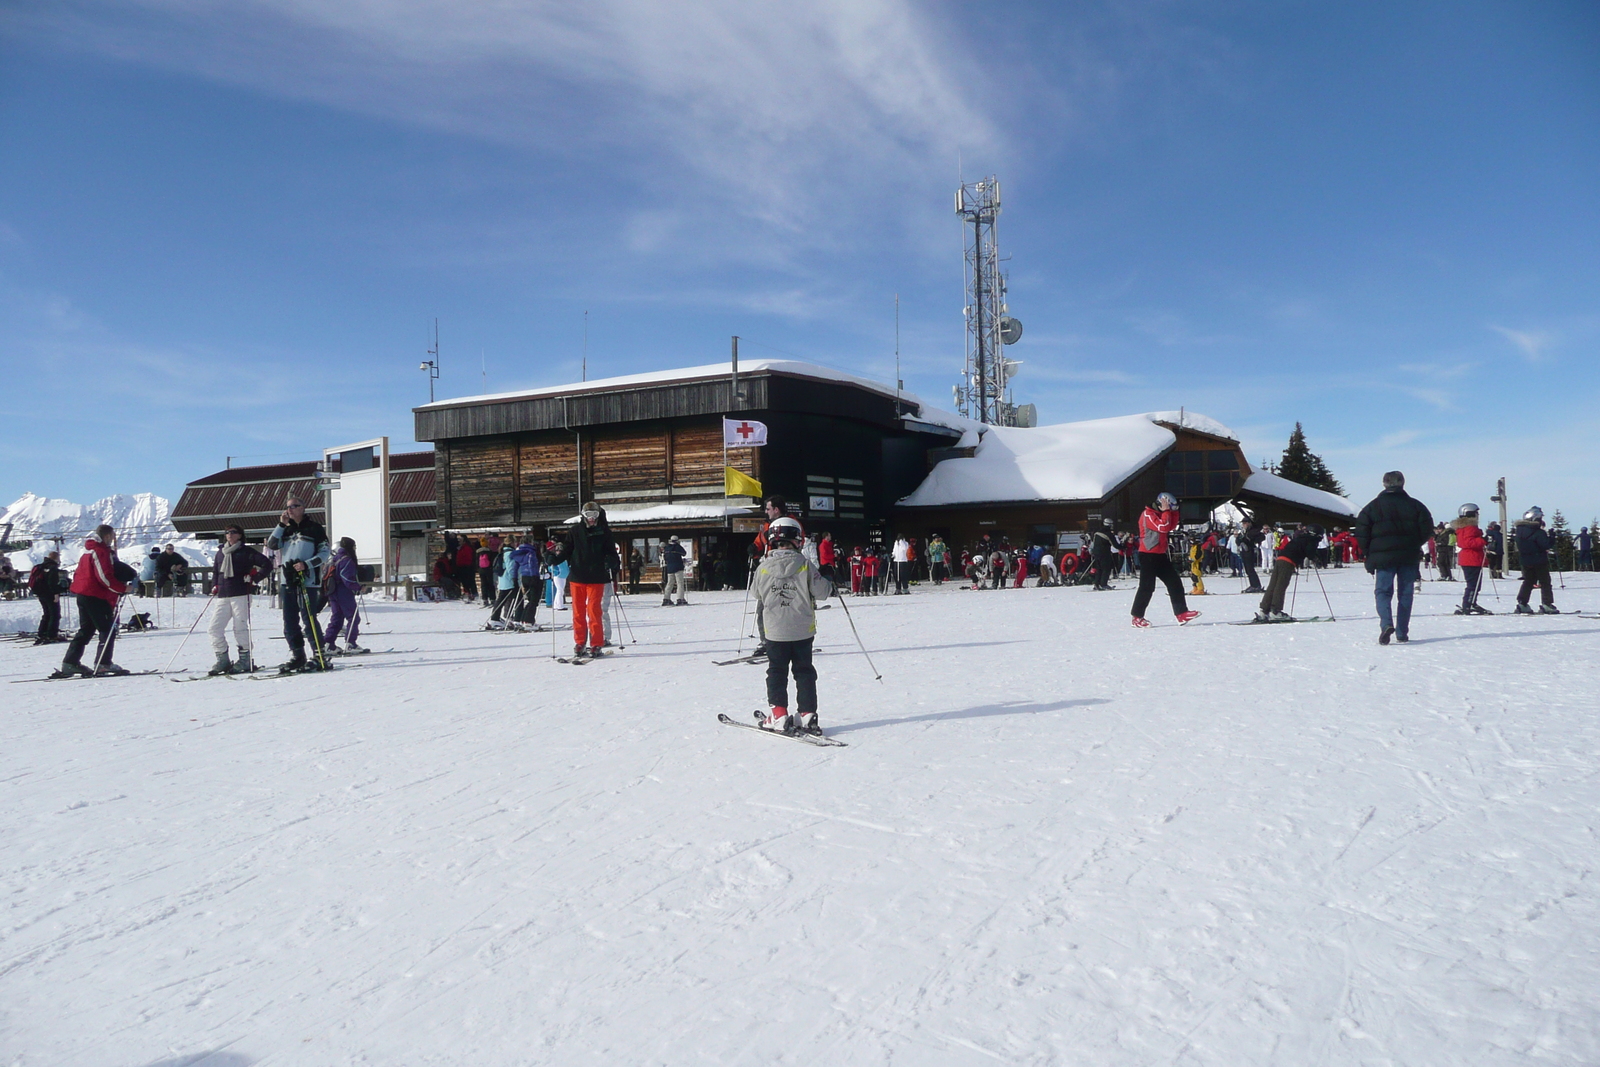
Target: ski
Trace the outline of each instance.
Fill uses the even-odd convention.
[[[593,662],[593,657],[559,657],[554,657],[555,662],[571,665],[584,665]]]
[[[1283,620],[1259,620],[1253,619],[1232,623],[1232,625],[1273,625],[1293,623],[1330,622],[1338,620],[1330,616],[1328,617],[1300,617]]]
[[[112,678],[123,678],[156,675],[163,673],[159,670],[146,670],[144,671],[132,671],[121,674],[98,674],[87,676],[76,674],[62,678],[55,678],[51,677],[39,678],[18,679],[12,680],[12,684],[18,684],[26,682],[39,682],[85,680],[102,680]]]
[[[800,733],[787,734],[765,729],[754,723],[746,723],[734,720],[725,714],[718,713],[718,721],[722,724],[739,728],[753,730],[769,736],[798,741],[817,747],[848,747],[847,743],[822,734]]]
[[[417,653],[420,649],[389,649],[379,650],[363,649],[359,651],[345,650],[328,652],[330,657],[342,659],[349,658],[359,658],[373,655],[396,654],[406,654]]]

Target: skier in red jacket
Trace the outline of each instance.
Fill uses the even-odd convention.
[[[1153,594],[1155,581],[1159,577],[1167,589],[1175,617],[1181,625],[1199,616],[1200,612],[1188,610],[1181,581],[1168,555],[1168,537],[1180,523],[1178,501],[1172,494],[1164,492],[1158,495],[1154,504],[1143,511],[1139,521],[1139,586],[1132,608],[1132,624],[1137,627],[1150,626],[1144,615]]]
[[[84,553],[78,561],[70,591],[75,594],[80,615],[80,626],[67,648],[61,668],[52,674],[51,678],[66,678],[74,676],[117,675],[130,673],[112,661],[117,626],[116,617],[120,598],[129,592],[128,585],[115,574],[116,559],[112,550],[116,533],[110,525],[100,524],[86,540]],[[95,667],[86,667],[80,662],[90,638],[97,633],[99,637]]]
[[[1455,525],[1457,548],[1457,560],[1462,570],[1465,586],[1462,603],[1454,612],[1459,615],[1478,614],[1494,614],[1477,603],[1485,557],[1486,538],[1479,526],[1479,507],[1473,503],[1461,505]]]

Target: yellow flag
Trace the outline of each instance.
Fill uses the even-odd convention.
[[[730,467],[725,467],[725,493],[730,496],[750,496],[758,498],[763,497],[761,482]]]

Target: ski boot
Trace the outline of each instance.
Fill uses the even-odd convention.
[[[64,679],[78,676],[87,677],[93,677],[94,671],[78,662],[64,661],[61,667],[50,675],[50,679]]]
[[[1137,628],[1149,628],[1151,624],[1145,618],[1137,616],[1133,616],[1131,621],[1133,626]]]
[[[673,606],[673,601],[669,598],[664,598],[661,606],[666,607]]]
[[[1176,616],[1177,621],[1181,624],[1186,624],[1191,621],[1200,616],[1201,612],[1194,610],[1188,610]]]
[[[110,661],[106,661],[93,672],[93,677],[106,677],[126,675],[130,674],[130,671]]]
[[[224,675],[232,673],[233,667],[225,650],[218,657],[212,668],[207,672],[209,676],[213,676]]]
[[[245,674],[254,672],[253,660],[251,652],[247,651],[242,651],[233,666],[233,673]]]
[[[1469,613],[1475,615],[1494,615],[1493,611],[1475,603],[1471,607]]]
[[[1542,603],[1538,609],[1537,614],[1562,614],[1552,603]]]
[[[1526,603],[1518,602],[1515,609],[1515,614],[1524,615],[1530,615],[1535,614],[1534,610]]]
[[[588,658],[588,647],[583,644],[575,644],[573,655],[573,660],[582,660]]]
[[[307,659],[303,648],[292,649],[291,659],[278,667],[278,674],[284,674],[299,673],[307,669]]]
[[[820,726],[817,713],[813,711],[797,713],[795,726],[799,732],[819,736],[823,734]]]
[[[762,728],[779,733],[788,734],[796,732],[793,724],[786,708],[773,706],[767,715],[757,713],[759,724]]]
[[[611,654],[604,651],[604,646],[592,646],[587,649],[586,654],[588,658],[595,659],[602,658]]]
[[[1257,610],[1254,615],[1253,622],[1258,623],[1267,623],[1271,621],[1270,613],[1264,610]]]
[[[688,603],[686,599],[679,599],[674,602],[674,606],[688,606]]]
[[[1269,618],[1271,622],[1277,623],[1294,622],[1295,618],[1284,612],[1276,611],[1270,613]]]

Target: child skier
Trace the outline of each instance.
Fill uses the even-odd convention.
[[[1484,561],[1486,540],[1479,526],[1479,507],[1474,503],[1461,505],[1454,525],[1457,550],[1457,559],[1463,574],[1465,588],[1461,605],[1454,612],[1459,615],[1478,614],[1494,614],[1477,603]]]
[[[770,711],[760,719],[761,727],[783,733],[822,733],[817,718],[816,672],[811,661],[816,624],[816,600],[833,594],[833,583],[798,551],[804,536],[798,521],[786,515],[773,520],[767,529],[768,553],[757,568],[751,590],[765,638],[768,657],[767,694]],[[796,715],[789,715],[788,675],[792,671],[796,685]]]

